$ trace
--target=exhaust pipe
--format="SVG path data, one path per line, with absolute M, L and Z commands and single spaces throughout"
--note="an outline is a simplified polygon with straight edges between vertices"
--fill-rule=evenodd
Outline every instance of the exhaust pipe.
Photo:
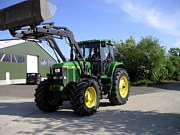
M 47 0 L 29 0 L 22 2 L 0 10 L 0 30 L 15 30 L 25 26 L 34 26 L 38 25 L 42 22 L 49 19 L 50 18 L 54 15 L 57 8 L 57 6 L 51 3 Z

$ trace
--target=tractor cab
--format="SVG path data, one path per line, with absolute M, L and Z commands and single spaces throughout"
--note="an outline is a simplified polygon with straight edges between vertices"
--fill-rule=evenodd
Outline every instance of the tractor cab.
M 90 62 L 92 66 L 92 71 L 93 75 L 97 76 L 98 75 L 106 75 L 110 64 L 113 61 L 115 61 L 114 55 L 114 51 L 112 42 L 108 40 L 87 40 L 89 41 L 84 41 L 78 42 L 79 45 L 85 59 L 85 60 Z

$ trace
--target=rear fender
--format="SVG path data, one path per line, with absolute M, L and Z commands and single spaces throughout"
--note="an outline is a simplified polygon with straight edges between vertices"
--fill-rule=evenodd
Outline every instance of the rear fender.
M 124 66 L 122 62 L 111 62 L 108 69 L 107 76 L 108 77 L 101 78 L 102 88 L 105 92 L 106 93 L 107 91 L 107 93 L 111 92 L 111 91 L 113 87 L 114 83 L 113 79 L 114 81 L 114 74 L 117 68 L 124 68 Z
M 124 68 L 124 64 L 121 62 L 111 62 L 109 68 L 108 67 L 108 72 L 107 77 L 111 77 L 111 79 L 112 81 L 114 77 L 114 73 L 117 68 Z

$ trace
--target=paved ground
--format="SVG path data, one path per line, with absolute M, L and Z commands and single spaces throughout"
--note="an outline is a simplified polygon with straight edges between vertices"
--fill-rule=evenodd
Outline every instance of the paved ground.
M 82 117 L 76 116 L 70 108 L 70 104 L 67 102 L 64 104 L 63 109 L 57 112 L 53 113 L 46 113 L 39 111 L 35 105 L 33 97 L 35 86 L 33 85 L 14 85 L 0 86 L 0 134 L 12 135 L 13 134 L 68 134 L 66 135 L 73 134 L 115 134 L 119 135 L 120 134 L 127 135 L 125 134 L 142 135 L 146 134 L 149 135 L 163 135 L 180 135 L 180 83 L 170 82 L 172 83 L 165 83 L 151 87 L 131 87 L 131 92 L 128 103 L 122 106 L 111 106 L 106 98 L 102 100 L 100 107 L 95 115 L 87 117 Z

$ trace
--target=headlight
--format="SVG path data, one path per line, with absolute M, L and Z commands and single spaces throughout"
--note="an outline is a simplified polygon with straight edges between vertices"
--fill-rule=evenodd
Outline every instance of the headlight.
M 55 73 L 60 73 L 60 69 L 55 69 Z

